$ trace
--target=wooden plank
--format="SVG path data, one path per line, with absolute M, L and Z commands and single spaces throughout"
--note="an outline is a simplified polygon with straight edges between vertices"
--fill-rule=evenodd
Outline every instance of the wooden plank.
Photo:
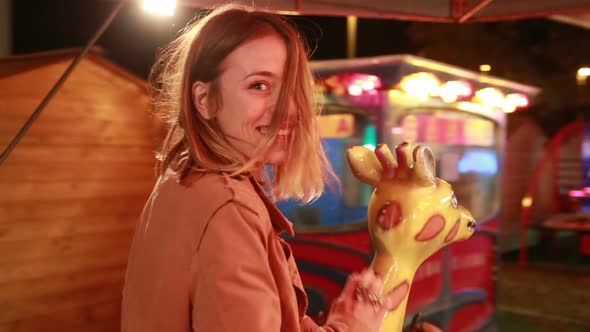
M 109 300 L 65 311 L 56 312 L 49 314 L 36 315 L 25 319 L 0 324 L 0 332 L 52 332 L 59 331 L 61 332 L 74 331 L 95 332 L 120 331 L 120 322 L 121 302 L 118 298 L 117 300 Z
M 163 135 L 137 135 L 133 136 L 123 135 L 118 135 L 103 133 L 89 133 L 86 135 L 69 135 L 65 132 L 59 132 L 59 133 L 38 135 L 33 133 L 24 137 L 19 143 L 19 147 L 24 148 L 28 145 L 63 145 L 83 146 L 90 150 L 95 146 L 106 146 L 143 147 L 154 151 L 158 150 L 163 140 Z M 0 133 L 0 147 L 4 147 L 8 145 L 16 135 L 17 131 L 12 132 L 4 132 Z
M 121 231 L 115 231 L 107 233 L 58 237 L 43 239 L 12 241 L 4 241 L 0 242 L 0 266 L 11 265 L 18 265 L 23 262 L 43 259 L 55 257 L 72 256 L 85 256 L 98 252 L 106 252 L 113 248 L 119 248 L 129 246 L 131 242 L 133 233 L 133 228 Z M 43 233 L 43 228 L 38 231 Z
M 140 182 L 155 183 L 156 178 L 155 169 L 155 157 L 152 161 L 141 163 L 113 162 L 108 161 L 77 164 L 62 162 L 38 164 L 40 163 L 5 163 L 0 170 L 0 183 L 12 184 L 19 184 L 23 182 L 47 182 L 88 181 L 110 181 L 131 180 Z
M 111 197 L 114 199 L 119 199 L 116 197 L 137 195 L 147 198 L 152 190 L 154 184 L 147 182 L 140 182 L 125 180 L 113 182 L 105 181 L 63 182 L 37 183 L 38 182 L 26 182 L 20 183 L 17 187 L 13 184 L 0 183 L 0 205 L 5 204 L 18 204 L 21 202 L 31 200 L 48 200 L 58 197 L 64 199 L 80 199 L 104 197 Z
M 37 279 L 41 277 L 49 277 L 54 275 L 85 271 L 124 265 L 127 261 L 129 248 L 129 244 L 111 248 L 108 252 L 102 250 L 91 254 L 80 256 L 72 256 L 52 257 L 40 260 L 22 262 L 18 265 L 12 264 L 5 265 L 0 263 L 0 283 L 10 282 L 33 279 Z
M 117 96 L 133 97 L 147 96 L 147 88 L 141 87 L 129 81 L 120 79 L 117 76 L 100 69 L 91 73 L 88 68 L 78 66 L 78 70 L 74 71 L 57 94 L 55 99 L 70 98 L 80 98 L 97 97 L 102 94 L 103 98 L 97 98 L 97 100 L 105 102 L 111 100 L 110 97 Z M 0 98 L 7 98 L 13 96 L 33 96 L 40 99 L 48 92 L 52 85 L 61 75 L 65 69 L 60 69 L 55 66 L 48 66 L 33 71 L 20 73 L 7 78 L 0 78 Z
M 97 216 L 61 218 L 54 219 L 46 218 L 35 220 L 23 220 L 16 222 L 4 222 L 0 223 L 0 243 L 20 241 L 46 240 L 70 236 L 93 235 L 103 235 L 113 233 L 133 231 L 139 218 L 139 214 L 136 216 L 118 216 L 116 215 L 95 217 Z
M 55 66 L 50 65 L 44 67 L 40 70 L 25 71 L 11 76 L 10 77 L 0 78 L 0 99 L 4 99 L 13 96 L 25 95 L 28 96 L 34 96 L 41 100 L 50 90 L 53 85 L 65 71 L 65 67 Z
M 152 148 L 159 146 L 165 134 L 165 125 L 163 121 L 153 116 L 144 108 L 129 109 L 122 105 L 108 105 L 108 109 L 98 105 L 83 104 L 79 105 L 73 105 L 69 102 L 62 107 L 56 105 L 45 111 L 31 128 L 26 136 L 22 140 L 21 144 L 41 143 L 48 144 L 129 144 L 148 146 Z M 0 102 L 0 146 L 6 146 L 28 118 L 35 106 L 30 102 L 24 106 L 19 103 L 11 103 L 3 107 Z
M 121 298 L 122 282 L 116 282 L 93 287 L 87 288 L 69 292 L 45 296 L 33 299 L 18 301 L 7 303 L 0 303 L 0 323 L 10 322 L 25 319 L 39 315 L 57 313 L 62 311 L 71 310 L 82 307 L 86 307 L 90 305 L 99 303 L 110 302 Z
M 66 99 L 53 99 L 38 119 L 38 121 L 58 122 L 73 121 L 82 121 L 86 119 L 94 119 L 98 121 L 110 121 L 114 123 L 125 124 L 129 125 L 136 124 L 147 124 L 162 121 L 153 115 L 147 100 L 135 100 L 131 107 L 128 103 L 119 105 L 110 103 L 91 103 L 92 99 L 89 100 L 76 98 Z M 19 97 L 11 96 L 0 100 L 0 115 L 3 120 L 20 121 L 24 120 L 29 117 L 41 101 L 30 97 Z
M 0 283 L 0 303 L 6 303 L 32 299 L 57 294 L 71 292 L 91 287 L 97 287 L 104 284 L 118 283 L 122 284 L 124 279 L 126 265 L 112 267 L 94 270 L 82 271 L 32 279 L 28 280 L 20 280 L 12 282 Z
M 98 146 L 91 149 L 83 146 L 56 146 L 58 145 L 34 146 L 29 145 L 27 146 L 17 146 L 5 163 L 16 162 L 29 162 L 34 163 L 45 162 L 69 162 L 88 163 L 97 161 L 130 162 L 148 162 L 153 160 L 153 152 L 145 147 L 103 146 Z
M 138 195 L 118 196 L 115 200 L 111 197 L 100 197 L 69 199 L 65 199 L 61 197 L 56 197 L 46 200 L 36 200 L 32 199 L 28 201 L 18 202 L 18 204 L 0 204 L 0 223 L 17 222 L 42 221 L 50 219 L 69 218 L 112 216 L 115 217 L 128 217 L 137 218 L 139 215 L 150 193 Z
M 72 75 L 55 96 L 54 100 L 59 101 L 63 100 L 86 101 L 92 104 L 129 105 L 147 105 L 149 101 L 147 93 L 139 89 L 129 88 L 122 85 L 113 84 L 108 82 L 95 82 L 84 80 L 76 80 Z M 29 82 L 25 79 L 22 80 L 14 79 L 9 82 L 12 84 L 3 84 L 0 80 L 0 98 L 11 100 L 12 98 L 19 99 L 27 99 L 35 100 L 39 102 L 45 97 L 46 93 L 50 90 L 51 84 L 47 88 L 39 86 L 30 86 L 32 82 L 39 81 L 38 77 L 32 76 L 28 78 Z
M 150 150 L 157 149 L 161 144 L 165 135 L 164 131 L 142 127 L 126 127 L 122 125 L 108 124 L 103 127 L 98 126 L 86 127 L 82 125 L 78 126 L 75 122 L 70 122 L 64 123 L 60 122 L 55 124 L 39 123 L 34 124 L 35 128 L 31 129 L 19 144 L 19 146 L 26 145 L 75 145 L 90 146 L 87 148 L 93 148 L 97 145 L 138 146 Z M 21 127 L 25 120 L 17 124 L 10 123 L 0 124 L 0 144 L 7 145 L 13 138 Z
M 71 146 L 76 147 L 81 147 L 90 150 L 103 146 L 112 148 L 121 147 L 130 148 L 134 147 L 139 148 L 143 148 L 147 153 L 158 149 L 163 141 L 164 135 L 163 131 L 159 132 L 143 128 L 126 128 L 122 126 L 116 127 L 109 125 L 103 128 L 97 127 L 87 128 L 70 123 L 65 124 L 61 123 L 54 125 L 49 125 L 38 123 L 36 128 L 33 129 L 20 141 L 18 146 L 19 150 L 24 150 L 40 146 L 51 148 L 54 146 L 63 147 Z M 21 124 L 7 127 L 0 124 L 0 142 L 1 146 L 7 146 L 12 140 L 21 127 Z M 65 126 L 75 126 L 71 128 L 61 128 Z
M 98 134 L 112 135 L 117 134 L 126 137 L 136 136 L 145 137 L 152 135 L 151 129 L 156 127 L 154 123 L 153 127 L 148 121 L 138 121 L 116 122 L 112 118 L 106 119 L 99 119 L 92 117 L 75 117 L 72 119 L 48 120 L 43 118 L 39 118 L 30 129 L 30 133 L 38 136 L 51 134 L 66 133 L 79 136 Z M 24 116 L 16 119 L 1 117 L 0 128 L 0 132 L 4 132 L 22 127 L 29 116 Z M 120 117 L 120 114 L 112 117 Z M 138 118 L 143 115 L 137 115 Z

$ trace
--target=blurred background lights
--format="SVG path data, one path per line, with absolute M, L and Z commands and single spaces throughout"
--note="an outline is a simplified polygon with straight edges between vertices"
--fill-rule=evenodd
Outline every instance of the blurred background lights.
M 569 191 L 569 196 L 571 197 L 580 198 L 585 196 L 585 194 L 583 190 L 573 190 Z
M 469 151 L 463 155 L 459 162 L 458 169 L 459 173 L 463 174 L 471 172 L 484 175 L 495 175 L 498 171 L 498 162 L 496 154 L 494 151 Z
M 445 83 L 440 87 L 439 94 L 442 100 L 447 103 L 452 103 L 463 97 L 467 97 L 472 94 L 472 90 L 470 86 L 467 82 L 459 81 L 449 81 Z
M 416 97 L 419 99 L 424 100 L 431 96 L 439 94 L 439 85 L 440 83 L 438 79 L 434 74 L 423 72 L 419 72 L 407 76 L 403 78 L 400 84 L 401 89 L 408 94 Z
M 495 88 L 487 87 L 489 88 L 484 88 L 477 91 L 475 95 L 476 99 L 484 105 L 492 107 L 496 106 L 501 105 L 504 99 L 504 96 L 501 91 Z
M 401 135 L 403 132 L 403 128 L 401 127 L 392 127 L 391 130 L 391 134 L 394 135 Z
M 491 65 L 487 64 L 483 64 L 479 66 L 480 71 L 483 72 L 487 72 L 491 71 Z
M 450 104 L 459 109 L 479 113 L 499 111 L 510 113 L 526 108 L 530 103 L 529 97 L 521 93 L 506 93 L 497 88 L 486 86 L 475 87 L 472 82 L 464 80 L 457 80 L 443 81 L 433 73 L 427 72 L 416 72 L 404 76 L 398 84 L 388 89 L 383 89 L 383 83 L 380 77 L 372 74 L 359 72 L 350 72 L 342 74 L 336 74 L 320 81 L 326 93 L 336 95 L 348 94 L 350 96 L 359 97 L 367 95 L 376 96 L 384 92 L 391 103 L 395 99 L 413 100 L 423 102 L 433 99 L 439 99 L 446 104 Z
M 590 77 L 590 67 L 582 67 L 578 69 L 577 74 L 576 76 L 578 85 L 585 85 L 587 82 L 587 78 Z
M 529 100 L 527 96 L 523 94 L 517 93 L 511 93 L 513 94 L 509 94 L 506 96 L 506 100 L 510 102 L 512 104 L 517 107 L 525 107 L 529 105 Z
M 377 89 L 381 88 L 381 82 L 380 78 L 374 75 L 371 75 L 359 73 L 351 73 L 353 74 L 348 74 L 340 79 L 346 82 L 348 94 L 354 96 L 359 96 L 363 94 L 363 92 L 375 93 Z
M 526 196 L 522 199 L 521 204 L 524 207 L 528 207 L 532 206 L 533 200 L 531 197 L 527 196 Z
M 362 86 L 355 84 L 353 84 L 348 87 L 348 93 L 353 96 L 359 96 L 362 94 L 363 90 Z
M 176 5 L 176 0 L 143 0 L 143 8 L 147 11 L 167 16 L 172 16 L 174 13 Z

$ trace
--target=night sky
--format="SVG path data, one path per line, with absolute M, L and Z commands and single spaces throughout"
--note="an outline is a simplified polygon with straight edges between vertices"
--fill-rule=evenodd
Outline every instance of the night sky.
M 543 18 L 536 19 L 482 23 L 456 24 L 413 22 L 379 19 L 358 19 L 357 57 L 393 54 L 413 54 L 475 71 L 484 63 L 492 64 L 492 75 L 542 88 L 542 92 L 528 111 L 550 135 L 561 126 L 577 118 L 590 118 L 590 83 L 583 87 L 576 86 L 575 73 L 580 66 L 590 66 L 590 31 Z M 51 0 L 23 1 L 13 0 L 13 52 L 19 54 L 84 46 L 108 15 L 117 2 L 110 0 Z M 173 17 L 156 16 L 143 10 L 138 1 L 132 1 L 124 8 L 97 44 L 106 51 L 106 57 L 146 79 L 159 50 L 174 38 L 185 25 L 199 13 L 198 9 L 178 6 Z M 307 38 L 308 43 L 313 50 L 312 59 L 346 58 L 346 17 L 290 16 Z
M 13 52 L 18 54 L 83 46 L 108 15 L 114 5 L 113 1 L 89 0 L 53 0 L 51 1 L 13 1 Z M 154 60 L 158 49 L 173 39 L 179 30 L 199 12 L 196 8 L 177 7 L 174 17 L 163 17 L 144 12 L 137 3 L 131 3 L 125 7 L 97 44 L 106 49 L 108 57 L 142 77 L 146 77 L 150 67 Z M 358 47 L 357 56 L 365 56 L 402 53 L 413 53 L 415 49 L 405 32 L 409 23 L 390 20 L 361 20 L 358 25 Z M 307 37 L 310 48 L 314 50 L 312 59 L 346 58 L 346 19 L 341 17 L 326 17 L 290 16 Z

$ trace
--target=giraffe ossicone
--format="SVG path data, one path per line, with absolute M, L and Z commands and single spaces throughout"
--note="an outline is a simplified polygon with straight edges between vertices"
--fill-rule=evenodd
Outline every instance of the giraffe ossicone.
M 448 182 L 436 177 L 435 171 L 436 167 L 435 159 L 429 147 L 419 145 L 412 149 L 411 145 L 405 142 L 395 147 L 395 159 L 387 144 L 381 144 L 373 151 L 361 146 L 356 146 L 349 149 L 347 155 L 353 173 L 359 180 L 375 187 L 368 206 L 368 225 L 372 243 L 375 253 L 371 266 L 384 282 L 381 296 L 395 291 L 397 296 L 404 296 L 402 303 L 387 314 L 381 332 L 402 332 L 407 298 L 415 272 L 424 260 L 446 245 L 469 238 L 475 231 L 475 221 L 469 211 L 458 204 L 451 186 Z

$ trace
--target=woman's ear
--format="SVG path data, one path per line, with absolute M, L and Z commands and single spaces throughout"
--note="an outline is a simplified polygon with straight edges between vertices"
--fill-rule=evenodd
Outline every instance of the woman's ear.
M 192 86 L 192 99 L 195 107 L 202 117 L 208 120 L 210 120 L 212 117 L 209 111 L 209 84 L 205 83 L 201 81 L 196 81 Z

